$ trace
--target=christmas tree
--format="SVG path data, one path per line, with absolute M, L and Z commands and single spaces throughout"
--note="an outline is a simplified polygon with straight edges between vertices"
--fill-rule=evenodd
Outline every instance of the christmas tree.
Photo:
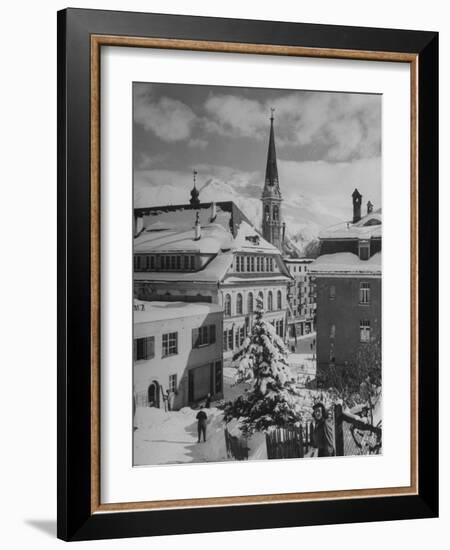
M 244 341 L 242 348 L 234 355 L 233 360 L 238 363 L 237 376 L 237 383 L 246 382 L 250 384 L 250 389 L 233 401 L 226 404 L 224 410 L 224 418 L 227 423 L 234 418 L 239 419 L 241 428 L 244 435 L 250 435 L 256 431 L 268 431 L 273 428 L 297 425 L 301 422 L 301 414 L 298 400 L 299 396 L 289 370 L 287 358 L 288 352 L 282 339 L 277 335 L 274 326 L 263 319 L 262 299 L 258 298 L 255 322 L 251 332 Z

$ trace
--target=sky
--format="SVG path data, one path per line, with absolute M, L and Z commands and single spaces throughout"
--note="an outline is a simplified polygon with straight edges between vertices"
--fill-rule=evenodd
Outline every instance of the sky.
M 282 213 L 287 224 L 287 231 L 291 236 L 299 234 L 305 241 L 316 236 L 321 230 L 352 217 L 351 194 L 356 187 L 363 196 L 363 204 L 370 200 L 376 208 L 381 206 L 381 96 L 374 94 L 335 93 L 331 92 L 150 83 L 134 83 L 133 124 L 134 206 L 139 207 L 189 202 L 193 170 L 197 170 L 197 183 L 202 201 L 235 200 L 255 224 L 260 224 L 261 216 L 260 196 L 263 190 L 270 124 L 270 112 L 274 108 L 274 125 L 280 187 L 283 198 Z

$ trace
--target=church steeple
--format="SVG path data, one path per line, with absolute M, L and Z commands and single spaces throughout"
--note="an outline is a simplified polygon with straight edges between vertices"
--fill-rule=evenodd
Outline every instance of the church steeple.
M 276 152 L 274 130 L 274 108 L 271 109 L 269 142 L 265 178 L 265 183 L 263 195 L 270 195 L 277 194 L 281 197 L 279 186 Z
M 281 210 L 281 205 L 282 199 L 279 184 L 275 143 L 274 124 L 274 109 L 271 109 L 269 141 L 267 159 L 264 188 L 261 199 L 263 204 L 263 216 L 262 225 L 263 237 L 275 246 L 282 250 L 282 240 L 281 229 L 282 225 Z
M 191 195 L 190 203 L 191 205 L 194 209 L 198 209 L 200 207 L 199 192 L 197 188 L 196 187 L 196 180 L 197 172 L 194 168 L 193 173 L 193 187 L 190 193 Z

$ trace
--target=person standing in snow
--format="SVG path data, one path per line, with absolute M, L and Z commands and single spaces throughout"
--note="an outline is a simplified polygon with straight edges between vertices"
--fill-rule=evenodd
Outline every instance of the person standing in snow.
M 205 403 L 205 408 L 210 408 L 211 400 L 211 395 L 212 394 L 208 393 Z
M 312 433 L 312 445 L 318 449 L 318 457 L 324 457 L 335 456 L 333 429 L 330 419 L 328 418 L 328 414 L 323 404 L 319 402 L 313 406 L 313 411 L 314 425 Z
M 203 440 L 205 443 L 206 439 L 206 431 L 207 417 L 206 413 L 202 410 L 201 410 L 197 413 L 196 417 L 198 424 L 197 423 L 198 435 L 198 441 L 196 442 L 200 443 L 202 433 L 203 435 Z

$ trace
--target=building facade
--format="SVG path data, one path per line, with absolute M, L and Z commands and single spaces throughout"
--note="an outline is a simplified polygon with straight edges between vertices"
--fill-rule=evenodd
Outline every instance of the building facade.
M 134 350 L 133 385 L 136 405 L 162 407 L 177 410 L 205 398 L 210 394 L 214 400 L 223 397 L 222 320 L 222 310 L 220 306 L 208 303 L 164 302 L 147 302 L 134 300 Z
M 288 339 L 291 349 L 295 347 L 296 341 L 298 337 L 315 331 L 316 303 L 316 295 L 315 278 L 309 271 L 309 266 L 315 261 L 310 258 L 286 258 L 285 256 L 284 261 L 292 277 L 292 281 L 288 290 L 288 299 L 290 306 L 288 309 Z
M 231 202 L 200 204 L 197 209 L 189 205 L 177 205 L 144 209 L 134 213 L 140 219 L 136 221 L 137 234 L 134 245 L 134 290 L 136 298 L 147 301 L 168 301 L 203 302 L 220 305 L 223 310 L 223 344 L 224 360 L 229 363 L 251 328 L 258 297 L 262 299 L 267 319 L 272 322 L 280 336 L 285 337 L 287 313 L 287 288 L 291 278 L 279 250 L 264 239 L 235 204 Z
M 366 215 L 361 217 L 361 196 L 356 189 L 353 195 L 353 221 L 344 223 L 323 232 L 320 236 L 321 245 L 319 257 L 309 266 L 310 273 L 315 277 L 317 300 L 316 323 L 317 360 L 318 374 L 323 373 L 331 366 L 339 369 L 356 368 L 363 355 L 373 357 L 375 362 L 381 358 L 382 310 L 382 280 L 381 259 L 382 237 L 382 218 L 381 209 L 374 211 L 369 201 Z

